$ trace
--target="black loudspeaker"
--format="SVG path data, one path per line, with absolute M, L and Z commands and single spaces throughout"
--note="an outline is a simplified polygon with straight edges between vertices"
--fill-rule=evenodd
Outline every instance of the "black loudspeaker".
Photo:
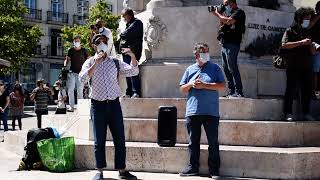
M 161 106 L 159 107 L 158 120 L 158 133 L 157 142 L 159 146 L 166 147 L 171 147 L 175 146 L 176 142 L 177 124 L 177 108 L 174 106 Z

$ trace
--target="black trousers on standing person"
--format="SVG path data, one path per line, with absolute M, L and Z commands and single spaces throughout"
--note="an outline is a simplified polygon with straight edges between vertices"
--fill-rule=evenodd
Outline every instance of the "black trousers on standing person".
M 290 114 L 292 114 L 292 107 L 293 101 L 297 94 L 300 94 L 301 97 L 300 97 L 302 109 L 302 113 L 305 115 L 309 113 L 310 109 L 310 104 L 312 96 L 312 73 L 311 66 L 307 65 L 301 65 L 299 68 L 299 65 L 296 65 L 292 67 L 290 66 L 286 69 L 287 81 L 286 85 L 287 85 L 285 94 L 284 105 L 284 113 L 285 115 Z M 304 59 L 300 59 L 301 61 Z

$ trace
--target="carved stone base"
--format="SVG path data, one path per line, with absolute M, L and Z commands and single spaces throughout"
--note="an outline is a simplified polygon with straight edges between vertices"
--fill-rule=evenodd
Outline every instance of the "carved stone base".
M 150 9 L 164 7 L 181 7 L 183 6 L 183 2 L 182 4 L 181 0 L 151 0 L 147 5 L 147 9 Z

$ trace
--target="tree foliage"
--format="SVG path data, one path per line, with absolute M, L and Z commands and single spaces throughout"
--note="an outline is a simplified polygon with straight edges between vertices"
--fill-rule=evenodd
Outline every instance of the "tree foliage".
M 33 55 L 33 50 L 37 45 L 42 35 L 42 33 L 39 27 L 35 26 L 31 27 L 24 23 L 24 16 L 27 12 L 27 9 L 24 5 L 24 0 L 0 0 L 0 58 L 10 61 L 11 65 L 9 68 L 4 68 L 0 70 L 0 74 L 7 74 L 15 72 L 19 70 L 21 66 L 28 62 Z
M 105 26 L 110 29 L 112 30 L 114 38 L 115 38 L 117 29 L 119 24 L 120 16 L 116 15 L 114 15 L 108 10 L 109 4 L 105 1 L 107 0 L 98 0 L 96 4 L 97 5 L 92 6 L 89 11 L 89 18 L 86 24 L 84 25 L 75 25 L 72 27 L 64 27 L 62 30 L 62 36 L 64 40 L 64 44 L 65 50 L 67 50 L 72 47 L 73 37 L 79 35 L 81 38 L 81 42 L 82 46 L 88 49 L 92 53 L 95 51 L 90 47 L 89 40 L 90 32 L 91 34 L 90 26 L 95 24 L 96 19 L 101 19 L 105 22 Z

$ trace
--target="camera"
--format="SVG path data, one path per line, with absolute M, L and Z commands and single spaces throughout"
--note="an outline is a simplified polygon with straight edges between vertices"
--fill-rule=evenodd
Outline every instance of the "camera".
M 313 42 L 312 43 L 312 47 L 316 49 L 316 51 L 320 51 L 320 44 Z
M 221 13 L 225 11 L 225 5 L 221 4 L 220 5 L 208 6 L 208 11 L 211 12 L 218 10 L 219 13 Z

